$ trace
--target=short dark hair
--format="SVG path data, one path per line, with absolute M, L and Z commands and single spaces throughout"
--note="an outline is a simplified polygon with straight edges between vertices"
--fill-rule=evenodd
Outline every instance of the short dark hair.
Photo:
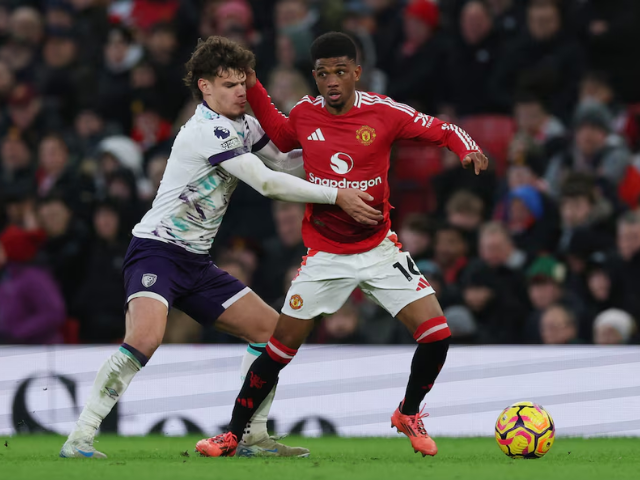
M 537 104 L 543 109 L 545 113 L 549 113 L 550 109 L 547 101 L 546 101 L 540 96 L 528 89 L 521 89 L 515 94 L 514 104 Z
M 560 198 L 564 199 L 585 197 L 592 204 L 596 204 L 596 183 L 595 179 L 592 175 L 579 172 L 573 172 L 567 176 L 561 184 L 560 193 Z
M 357 49 L 355 44 L 351 37 L 346 34 L 338 32 L 329 32 L 318 37 L 311 45 L 311 60 L 314 65 L 318 59 L 329 58 L 333 58 L 346 56 L 350 60 L 356 61 L 357 55 Z
M 194 97 L 199 100 L 203 99 L 202 93 L 197 85 L 200 78 L 210 79 L 230 70 L 245 73 L 255 66 L 255 58 L 254 54 L 237 43 L 221 36 L 212 36 L 204 41 L 200 39 L 190 59 L 185 65 L 187 73 L 183 81 L 190 89 Z

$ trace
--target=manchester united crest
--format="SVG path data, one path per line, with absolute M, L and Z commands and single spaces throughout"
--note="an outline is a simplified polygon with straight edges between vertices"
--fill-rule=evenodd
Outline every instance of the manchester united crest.
M 303 300 L 300 295 L 296 294 L 291 297 L 289 302 L 290 306 L 293 310 L 299 310 L 303 305 Z
M 375 130 L 371 127 L 367 126 L 363 126 L 357 130 L 356 135 L 357 140 L 361 142 L 363 145 L 367 146 L 371 144 L 375 140 L 376 136 Z

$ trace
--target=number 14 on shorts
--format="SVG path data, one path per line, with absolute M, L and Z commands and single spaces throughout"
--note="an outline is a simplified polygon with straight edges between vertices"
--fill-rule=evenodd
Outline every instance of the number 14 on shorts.
M 407 269 L 399 262 L 394 263 L 392 266 L 400 271 L 405 277 L 409 282 L 413 281 L 413 277 L 411 274 L 415 275 L 420 277 L 419 284 L 417 290 L 420 290 L 427 287 L 430 287 L 430 285 L 422 275 L 415 265 L 411 258 L 407 257 L 406 259 L 407 263 Z

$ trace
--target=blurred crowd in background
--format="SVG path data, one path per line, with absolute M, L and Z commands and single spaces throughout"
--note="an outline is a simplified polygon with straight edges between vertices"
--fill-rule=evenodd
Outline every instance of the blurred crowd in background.
M 448 151 L 400 141 L 394 148 L 390 175 L 394 230 L 436 291 L 457 343 L 624 344 L 638 342 L 640 249 L 640 3 L 636 0 L 19 0 L 0 0 L 0 344 L 105 343 L 121 341 L 124 331 L 122 264 L 133 226 L 151 205 L 164 171 L 174 136 L 196 107 L 182 83 L 183 65 L 199 38 L 222 34 L 256 52 L 256 71 L 277 106 L 286 114 L 304 94 L 316 95 L 308 52 L 314 37 L 331 29 L 350 33 L 356 42 L 364 72 L 358 89 L 381 93 L 464 127 L 491 158 L 491 170 L 476 178 Z M 268 201 L 242 184 L 237 188 L 212 252 L 217 265 L 243 281 L 278 310 L 305 251 L 301 238 L 302 205 Z M 318 320 L 311 343 L 399 344 L 415 342 L 400 324 L 357 291 L 338 313 Z M 236 340 L 172 311 L 166 338 L 170 342 L 232 342 Z

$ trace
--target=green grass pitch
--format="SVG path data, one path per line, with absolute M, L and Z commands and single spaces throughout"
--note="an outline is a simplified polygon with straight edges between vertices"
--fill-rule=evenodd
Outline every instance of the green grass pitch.
M 110 457 L 106 460 L 62 459 L 57 456 L 64 439 L 56 436 L 16 436 L 0 438 L 0 478 L 9 480 L 34 479 L 96 480 L 100 479 L 169 480 L 189 479 L 226 480 L 243 479 L 258 480 L 385 479 L 389 480 L 422 479 L 498 480 L 502 479 L 533 480 L 571 480 L 640 479 L 640 439 L 626 438 L 574 439 L 558 438 L 546 458 L 535 460 L 511 460 L 500 452 L 493 438 L 438 438 L 439 454 L 433 458 L 414 454 L 407 438 L 286 438 L 287 443 L 307 446 L 313 452 L 308 459 L 272 458 L 200 458 L 193 450 L 198 437 L 130 437 L 100 436 L 96 445 Z

